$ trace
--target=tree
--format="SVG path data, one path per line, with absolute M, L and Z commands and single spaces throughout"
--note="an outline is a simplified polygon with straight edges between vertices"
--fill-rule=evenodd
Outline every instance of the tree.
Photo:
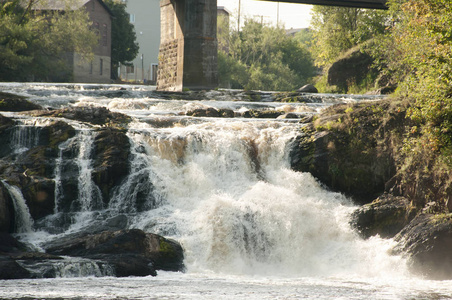
M 219 45 L 227 45 L 227 52 L 224 47 L 219 47 L 219 77 L 221 86 L 227 87 L 238 88 L 268 90 L 292 90 L 307 82 L 314 75 L 314 66 L 309 52 L 306 47 L 292 37 L 287 35 L 284 29 L 271 26 L 251 19 L 247 19 L 244 26 L 240 32 L 232 30 L 221 29 L 219 37 Z
M 382 41 L 379 48 L 379 57 L 386 57 L 384 64 L 386 74 L 399 82 L 399 94 L 414 100 L 414 105 L 410 112 L 411 119 L 418 122 L 416 132 L 421 132 L 425 138 L 422 142 L 423 147 L 428 147 L 429 150 L 442 150 L 447 153 L 449 164 L 452 151 L 452 2 L 448 0 L 390 0 L 389 4 L 394 17 L 394 25 Z
M 312 47 L 315 58 L 316 64 L 323 67 L 331 63 L 339 57 L 343 52 L 380 34 L 383 34 L 388 23 L 388 13 L 383 11 L 364 9 L 323 6 L 314 6 L 311 24 L 314 34 L 314 42 Z
M 52 76 L 67 75 L 66 69 L 67 65 L 64 54 L 68 52 L 76 52 L 88 59 L 92 56 L 94 48 L 97 44 L 97 35 L 91 28 L 88 13 L 82 9 L 77 10 L 67 9 L 64 14 L 58 13 L 40 13 L 33 10 L 38 1 L 30 0 L 26 2 L 15 0 L 5 0 L 0 3 L 0 80 L 9 81 L 20 81 L 33 79 L 38 80 L 49 80 Z M 59 77 L 60 80 L 67 80 L 68 78 Z
M 112 0 L 105 0 L 106 5 L 110 8 L 114 16 L 112 23 L 112 47 L 111 51 L 112 73 L 112 78 L 117 79 L 117 70 L 119 64 L 128 65 L 132 65 L 129 63 L 135 59 L 139 51 L 139 46 L 136 40 L 136 34 L 134 25 L 130 23 L 129 15 L 126 11 L 126 4 Z

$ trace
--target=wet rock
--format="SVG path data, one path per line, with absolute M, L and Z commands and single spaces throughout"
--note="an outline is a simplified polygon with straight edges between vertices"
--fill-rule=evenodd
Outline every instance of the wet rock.
M 245 118 L 262 118 L 275 119 L 280 116 L 284 114 L 284 112 L 273 110 L 256 110 L 253 109 L 243 112 L 241 116 Z
M 13 129 L 15 125 L 15 121 L 11 119 L 0 114 L 0 157 L 3 157 L 11 154 L 12 150 L 10 146 L 10 144 L 12 137 L 12 129 Z
M 209 108 L 200 108 L 188 111 L 186 113 L 187 116 L 198 117 L 219 117 L 221 116 L 219 111 L 216 109 L 212 107 L 207 107 Z
M 299 119 L 299 115 L 298 115 L 294 113 L 285 113 L 285 114 L 278 116 L 277 119 Z
M 2 182 L 0 182 L 0 240 L 2 239 L 1 233 L 9 233 L 13 232 L 14 228 L 15 216 L 12 200 L 9 194 L 4 186 Z M 7 244 L 2 241 L 0 241 L 0 252 L 4 252 L 1 247 Z
M 383 123 L 377 113 L 387 112 L 390 108 L 389 102 L 379 102 L 378 104 L 364 103 L 351 106 L 341 105 L 331 107 L 318 117 L 310 124 L 304 128 L 294 144 L 290 155 L 292 168 L 298 171 L 309 172 L 323 183 L 333 190 L 343 193 L 351 197 L 359 204 L 368 204 L 385 192 L 387 183 L 396 173 L 396 167 L 392 148 L 387 146 L 383 141 L 389 140 L 390 134 L 395 134 L 396 119 L 405 119 L 402 113 L 386 117 L 386 121 Z
M 182 247 L 175 241 L 166 239 L 160 236 L 136 229 L 130 230 L 108 231 L 97 234 L 74 238 L 66 237 L 49 243 L 45 248 L 48 253 L 56 255 L 65 255 L 89 258 L 101 259 L 114 264 L 118 255 L 123 255 L 140 261 L 138 265 L 142 265 L 145 261 L 147 266 L 151 266 L 157 270 L 180 271 L 184 270 Z M 130 275 L 142 276 L 140 270 L 135 274 Z
M 225 109 L 223 108 L 218 110 L 221 117 L 228 118 L 233 118 L 235 115 L 234 111 L 231 109 Z
M 14 237 L 11 235 L 7 233 L 0 233 L 0 253 L 9 254 L 16 253 L 20 253 L 24 251 L 27 251 L 27 246 L 19 241 Z
M 100 131 L 94 141 L 93 157 L 94 157 L 92 177 L 93 181 L 100 189 L 102 194 L 102 198 L 105 204 L 108 204 L 112 193 L 115 187 L 119 186 L 120 184 L 129 172 L 129 166 L 130 142 L 126 134 L 122 131 L 115 129 L 109 128 Z
M 90 123 L 96 125 L 102 125 L 109 126 L 122 127 L 131 121 L 131 117 L 120 113 L 112 112 L 104 107 L 99 107 L 87 106 L 85 107 L 74 107 L 61 109 L 53 111 L 45 112 L 40 112 L 32 114 L 38 116 L 44 116 L 57 117 L 80 121 Z
M 27 270 L 21 266 L 14 260 L 8 257 L 2 256 L 0 256 L 0 280 L 22 279 L 27 279 L 32 278 L 32 274 Z
M 8 93 L 2 92 L 0 92 L 0 111 L 8 111 L 19 112 L 24 111 L 39 110 L 43 109 L 41 106 L 31 102 L 25 99 L 24 97 Z
M 351 225 L 357 229 L 365 239 L 378 234 L 383 238 L 392 238 L 406 226 L 415 216 L 417 211 L 411 204 L 409 200 L 403 197 L 396 197 L 389 194 L 385 194 L 380 197 L 370 204 L 365 205 L 356 210 L 351 217 Z
M 316 87 L 310 84 L 307 84 L 302 87 L 298 89 L 298 92 L 305 93 L 318 93 L 318 91 Z
M 410 266 L 412 271 L 416 273 L 431 279 L 444 280 L 452 280 L 452 214 L 446 214 L 435 215 L 431 214 L 421 214 L 415 218 L 412 222 L 399 233 L 395 238 L 398 243 L 394 250 L 396 253 L 405 254 L 409 257 Z

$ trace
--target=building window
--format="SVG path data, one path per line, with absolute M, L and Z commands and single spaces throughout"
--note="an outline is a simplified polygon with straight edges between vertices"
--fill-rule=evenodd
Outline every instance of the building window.
M 130 23 L 135 23 L 135 14 L 131 14 L 129 15 L 130 17 Z
M 89 73 L 91 76 L 93 73 L 93 63 L 91 60 L 90 64 L 90 68 Z
M 95 30 L 96 34 L 100 34 L 99 29 L 100 31 L 99 24 L 98 22 L 94 22 L 93 26 Z
M 107 26 L 106 24 L 103 24 L 102 35 L 102 42 L 103 46 L 107 46 L 108 44 Z
M 100 75 L 103 75 L 103 59 L 100 59 Z
M 130 66 L 127 66 L 126 68 L 126 72 L 130 74 L 130 73 L 134 73 L 135 72 L 134 69 L 134 65 Z

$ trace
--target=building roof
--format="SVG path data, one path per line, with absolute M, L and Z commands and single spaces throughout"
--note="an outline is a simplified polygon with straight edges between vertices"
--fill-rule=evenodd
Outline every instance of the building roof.
M 231 13 L 226 7 L 222 6 L 217 6 L 217 10 L 219 11 L 223 11 L 229 15 L 231 15 Z
M 107 5 L 101 0 L 71 0 L 67 1 L 57 0 L 38 0 L 33 7 L 33 10 L 62 11 L 67 10 L 76 10 L 81 8 L 89 2 L 92 1 L 98 1 L 107 11 L 110 15 L 114 15 L 113 14 Z

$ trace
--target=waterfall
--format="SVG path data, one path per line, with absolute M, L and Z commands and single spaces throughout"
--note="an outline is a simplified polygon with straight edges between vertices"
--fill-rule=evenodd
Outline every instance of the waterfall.
M 77 159 L 77 163 L 79 172 L 78 183 L 78 202 L 80 203 L 82 212 L 88 212 L 97 209 L 102 209 L 103 204 L 100 189 L 96 186 L 92 180 L 92 166 L 91 151 L 95 136 L 95 132 L 91 130 L 80 130 L 77 135 L 79 151 Z
M 303 276 L 369 275 L 404 272 L 401 258 L 387 254 L 391 242 L 376 238 L 362 240 L 349 224 L 349 216 L 356 208 L 346 196 L 326 190 L 311 174 L 295 172 L 290 169 L 289 158 L 291 143 L 302 131 L 303 125 L 295 121 L 205 118 L 191 118 L 179 115 L 189 106 L 204 105 L 241 109 L 278 107 L 281 103 L 216 102 L 176 101 L 137 97 L 131 99 L 96 97 L 94 92 L 87 97 L 80 91 L 70 90 L 74 95 L 66 96 L 64 92 L 54 106 L 90 104 L 109 107 L 134 117 L 136 122 L 130 123 L 127 134 L 131 145 L 129 175 L 109 194 L 113 197 L 105 207 L 99 189 L 92 181 L 93 164 L 92 149 L 96 136 L 95 129 L 77 123 L 75 136 L 60 145 L 55 160 L 54 178 L 55 182 L 55 210 L 53 216 L 48 216 L 49 223 L 39 227 L 37 219 L 35 228 L 49 231 L 42 239 L 50 239 L 72 233 L 86 234 L 95 225 L 102 229 L 106 219 L 120 215 L 127 219 L 128 228 L 137 228 L 174 239 L 181 243 L 185 252 L 185 263 L 189 272 L 213 272 L 231 274 L 277 274 Z M 20 232 L 32 231 L 33 224 L 20 191 L 4 182 L 13 198 Z M 19 128 L 14 138 L 18 151 L 37 145 L 39 141 L 29 129 Z M 108 274 L 89 263 L 65 263 L 61 267 L 71 269 L 70 265 L 89 269 L 92 274 Z M 318 110 L 321 104 L 298 104 L 292 108 Z M 86 274 L 61 271 L 62 276 Z M 42 96 L 49 105 L 53 103 L 50 96 Z M 145 110 L 140 105 L 135 100 L 146 102 Z
M 25 233 L 33 231 L 33 220 L 30 214 L 28 207 L 21 191 L 18 187 L 10 185 L 4 180 L 1 181 L 5 187 L 13 200 L 13 204 L 15 213 L 15 232 L 20 233 Z
M 35 146 L 39 144 L 39 136 L 41 127 L 37 127 L 28 125 L 20 125 L 15 127 L 12 135 L 10 144 L 12 149 L 15 154 L 18 154 L 26 151 Z
M 388 259 L 387 255 L 378 260 L 382 241 L 378 239 L 366 242 L 361 240 L 348 224 L 349 215 L 355 209 L 350 200 L 340 194 L 327 191 L 309 174 L 295 172 L 289 169 L 288 157 L 290 142 L 299 133 L 300 125 L 265 122 L 237 122 L 218 121 L 168 129 L 147 129 L 135 134 L 133 138 L 141 147 L 141 171 L 148 170 L 146 175 L 152 185 L 153 193 L 161 200 L 157 207 L 132 216 L 132 226 L 172 237 L 183 243 L 188 270 L 208 270 L 231 273 L 277 273 L 305 275 L 324 275 L 335 274 L 344 270 L 376 274 L 384 270 L 393 270 L 398 258 Z

